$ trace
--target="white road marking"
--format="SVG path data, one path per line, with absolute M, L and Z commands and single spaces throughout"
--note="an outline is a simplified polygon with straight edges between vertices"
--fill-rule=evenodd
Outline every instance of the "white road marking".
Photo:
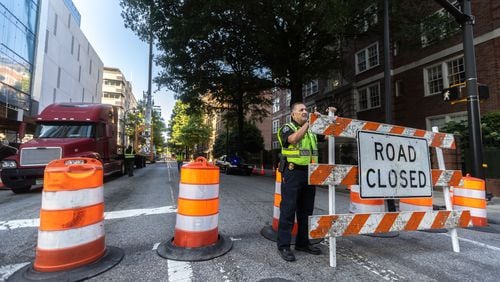
M 381 266 L 365 257 L 361 256 L 361 255 L 354 252 L 350 249 L 337 245 L 337 249 L 338 255 L 342 256 L 351 260 L 355 263 L 364 268 L 370 272 L 382 278 L 383 280 L 390 281 L 407 280 L 406 278 L 396 273 L 392 270 L 388 269 L 383 269 Z M 329 245 L 327 240 L 320 243 L 327 246 Z
M 157 250 L 157 249 L 160 244 L 161 243 L 155 243 L 152 249 L 153 250 Z
M 490 249 L 496 251 L 500 251 L 500 248 L 498 247 L 493 246 L 479 242 L 472 240 L 464 238 L 459 238 L 461 237 L 457 238 L 461 241 L 467 242 L 475 245 Z M 441 233 L 437 233 L 440 235 L 444 236 L 451 237 L 449 234 Z
M 172 282 L 185 281 L 192 281 L 193 279 L 193 273 L 191 265 L 189 262 L 177 261 L 171 260 L 167 260 L 168 270 L 168 281 Z
M 116 219 L 132 217 L 147 215 L 153 215 L 160 214 L 173 213 L 177 211 L 176 207 L 170 206 L 163 206 L 165 207 L 152 208 L 140 209 L 136 209 L 117 211 L 105 212 L 104 216 L 106 220 L 112 219 Z M 0 221 L 0 231 L 7 230 L 11 230 L 19 228 L 34 227 L 39 227 L 39 218 L 35 218 L 33 219 L 26 219 L 14 220 Z
M 0 281 L 4 281 L 10 276 L 18 270 L 28 264 L 29 264 L 29 262 L 25 262 L 23 263 L 13 264 L 4 266 L 0 266 Z
M 243 239 L 239 238 L 236 238 L 230 237 L 231 241 L 240 241 Z

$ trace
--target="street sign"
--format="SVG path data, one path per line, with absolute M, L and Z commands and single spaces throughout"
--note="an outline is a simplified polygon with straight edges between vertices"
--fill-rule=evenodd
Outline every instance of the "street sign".
M 358 131 L 358 149 L 360 194 L 361 198 L 391 198 L 424 197 L 432 197 L 432 180 L 428 144 L 426 139 L 421 138 L 387 134 L 383 133 L 363 131 Z

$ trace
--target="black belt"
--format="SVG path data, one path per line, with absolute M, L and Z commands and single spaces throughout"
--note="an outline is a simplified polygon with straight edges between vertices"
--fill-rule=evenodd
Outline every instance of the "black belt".
M 298 165 L 294 163 L 287 163 L 289 164 L 293 164 L 293 170 L 309 171 L 308 170 L 308 165 Z

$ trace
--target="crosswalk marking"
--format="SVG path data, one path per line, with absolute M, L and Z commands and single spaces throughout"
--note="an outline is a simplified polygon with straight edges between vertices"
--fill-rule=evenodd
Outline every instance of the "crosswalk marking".
M 147 215 L 153 215 L 160 214 L 173 213 L 178 210 L 173 206 L 164 206 L 164 207 L 137 209 L 124 210 L 118 211 L 105 212 L 104 216 L 106 220 L 114 219 L 118 219 L 132 217 Z M 26 219 L 14 220 L 0 221 L 0 231 L 18 229 L 18 228 L 37 227 L 39 226 L 39 218 L 35 218 L 31 219 Z

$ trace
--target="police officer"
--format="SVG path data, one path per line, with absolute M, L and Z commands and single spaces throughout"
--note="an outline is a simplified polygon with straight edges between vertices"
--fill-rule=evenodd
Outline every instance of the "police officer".
M 308 184 L 308 163 L 318 163 L 318 151 L 317 142 L 325 140 L 324 136 L 317 136 L 310 131 L 308 120 L 309 116 L 306 107 L 302 102 L 294 103 L 291 107 L 291 122 L 284 125 L 278 130 L 278 139 L 281 145 L 281 154 L 285 157 L 286 161 L 282 174 L 280 213 L 277 244 L 279 254 L 286 261 L 295 261 L 295 254 L 290 250 L 291 238 L 291 233 L 296 215 L 298 226 L 298 232 L 296 238 L 295 250 L 306 252 L 310 254 L 317 255 L 321 254 L 321 249 L 311 245 L 308 238 L 308 216 L 312 215 L 314 207 L 315 187 Z M 332 112 L 337 111 L 333 106 L 327 109 Z
M 130 144 L 125 151 L 125 163 L 129 178 L 133 176 L 134 165 L 135 161 L 135 152 L 132 146 Z
M 180 172 L 181 167 L 182 167 L 184 159 L 184 154 L 183 152 L 179 152 L 177 155 L 177 160 L 178 172 Z

